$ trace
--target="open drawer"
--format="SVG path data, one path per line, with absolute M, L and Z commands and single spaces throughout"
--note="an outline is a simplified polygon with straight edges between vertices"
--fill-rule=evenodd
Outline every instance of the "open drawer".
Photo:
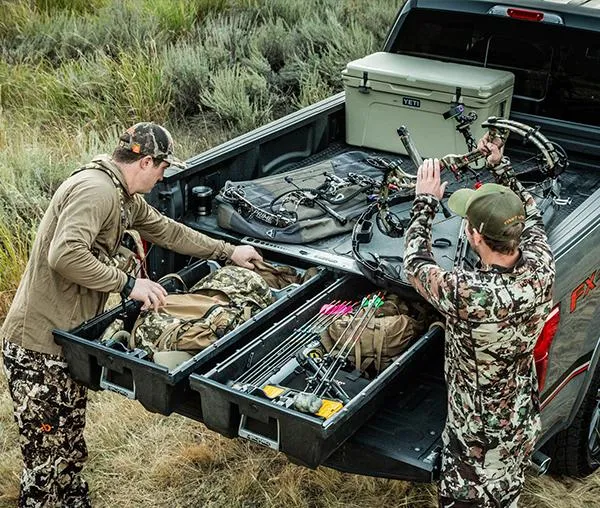
M 131 330 L 140 312 L 140 304 L 130 300 L 84 323 L 71 331 L 53 330 L 55 341 L 61 345 L 72 377 L 93 390 L 107 389 L 137 400 L 150 411 L 168 415 L 175 411 L 200 421 L 202 420 L 201 405 L 197 399 L 198 394 L 189 390 L 188 377 L 191 372 L 210 370 L 217 362 L 231 355 L 234 351 L 287 315 L 291 308 L 296 308 L 323 289 L 330 279 L 330 273 L 320 269 L 316 275 L 302 284 L 292 284 L 283 289 L 273 291 L 275 302 L 185 362 L 170 370 L 166 367 L 144 359 L 138 350 L 126 351 L 117 344 L 109 346 L 99 341 L 107 327 L 117 319 L 123 319 L 127 331 Z M 215 261 L 198 261 L 176 273 L 189 288 L 219 266 Z M 175 291 L 175 282 L 171 277 L 162 284 L 169 291 Z
M 202 412 L 206 426 L 228 437 L 240 436 L 285 453 L 295 462 L 313 468 L 321 464 L 377 410 L 383 401 L 387 387 L 411 365 L 415 357 L 429 351 L 429 345 L 443 335 L 443 330 L 435 325 L 423 335 L 415 337 L 411 345 L 388 367 L 373 379 L 367 379 L 354 369 L 344 368 L 338 371 L 329 385 L 335 395 L 324 395 L 317 389 L 316 393 L 323 398 L 323 406 L 316 412 L 298 410 L 296 405 L 290 403 L 290 397 L 298 393 L 312 391 L 309 372 L 315 373 L 315 368 L 297 368 L 307 356 L 298 359 L 297 353 L 302 347 L 286 352 L 287 340 L 307 332 L 307 326 L 323 313 L 323 307 L 334 302 L 354 301 L 378 290 L 362 277 L 344 276 L 313 298 L 283 321 L 205 374 L 197 371 L 190 376 L 190 387 L 201 395 Z M 262 364 L 266 366 L 255 375 L 248 377 L 251 368 Z M 277 395 L 276 389 L 288 389 L 290 396 Z M 331 409 L 337 400 L 338 406 L 332 411 L 322 410 L 326 406 Z M 335 386 L 344 388 L 337 396 Z

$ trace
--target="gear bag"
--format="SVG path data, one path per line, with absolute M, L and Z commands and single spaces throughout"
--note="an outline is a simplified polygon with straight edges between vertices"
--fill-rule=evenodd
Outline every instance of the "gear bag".
M 412 342 L 423 334 L 427 325 L 426 311 L 418 304 L 413 304 L 411 308 L 395 294 L 387 294 L 383 306 L 379 308 L 375 317 L 371 318 L 347 359 L 362 372 L 370 375 L 379 373 L 384 370 L 408 348 Z M 355 321 L 353 328 L 346 330 L 351 320 L 351 316 L 344 316 L 331 324 L 321 337 L 321 341 L 326 350 L 330 351 L 338 339 L 344 334 L 340 342 L 334 350 L 338 351 L 348 337 L 352 336 L 352 330 L 359 326 L 359 320 Z
M 166 305 L 160 308 L 158 312 L 151 310 L 141 312 L 132 329 L 129 345 L 131 349 L 138 348 L 146 350 L 151 360 L 155 352 L 172 350 L 185 351 L 194 354 L 205 348 L 264 308 L 273 303 L 273 295 L 265 280 L 255 272 L 238 266 L 225 266 L 207 276 L 192 287 L 189 293 L 181 294 L 170 294 L 166 296 Z
M 309 243 L 316 240 L 352 230 L 354 221 L 369 206 L 368 195 L 374 192 L 372 183 L 381 181 L 383 170 L 368 163 L 371 155 L 360 151 L 352 151 L 301 169 L 250 181 L 228 182 L 216 197 L 217 203 L 217 219 L 219 226 L 245 235 L 267 240 L 288 243 Z

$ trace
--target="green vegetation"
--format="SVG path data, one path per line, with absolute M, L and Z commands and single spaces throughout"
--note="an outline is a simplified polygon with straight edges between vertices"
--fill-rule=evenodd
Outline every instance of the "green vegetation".
M 119 131 L 140 120 L 152 120 L 166 125 L 174 132 L 180 153 L 187 157 L 341 90 L 341 71 L 346 62 L 380 48 L 387 27 L 401 2 L 342 0 L 41 0 L 1 0 L 0 7 L 0 263 L 0 317 L 18 282 L 36 227 L 54 190 L 70 171 L 96 153 L 110 150 Z

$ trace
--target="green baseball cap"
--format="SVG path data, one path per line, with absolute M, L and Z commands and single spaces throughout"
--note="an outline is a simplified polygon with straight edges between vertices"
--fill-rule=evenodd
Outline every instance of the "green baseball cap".
M 519 196 L 507 187 L 492 183 L 487 183 L 476 189 L 461 189 L 453 193 L 448 200 L 448 206 L 456 214 L 467 218 L 472 227 L 485 236 L 498 241 L 513 240 L 517 238 L 510 234 L 511 228 L 514 224 L 525 222 L 525 212 L 523 204 Z
M 173 155 L 174 143 L 171 135 L 168 130 L 157 124 L 150 122 L 142 122 L 134 125 L 125 131 L 119 138 L 119 147 L 133 152 L 139 154 L 152 156 L 154 158 L 167 161 L 170 165 L 185 169 L 187 164 Z

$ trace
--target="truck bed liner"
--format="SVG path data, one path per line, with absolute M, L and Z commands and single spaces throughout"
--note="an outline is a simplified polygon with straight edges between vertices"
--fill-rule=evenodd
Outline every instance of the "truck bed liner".
M 263 249 L 339 269 L 345 272 L 360 274 L 360 269 L 352 257 L 352 243 L 350 234 L 338 235 L 307 244 L 284 244 L 249 238 L 235 232 L 218 227 L 215 209 L 211 216 L 199 218 L 190 213 L 182 220 L 186 225 L 212 236 L 226 240 L 247 243 Z M 600 173 L 591 165 L 573 162 L 568 170 L 559 177 L 562 184 L 561 197 L 567 200 L 567 204 L 554 209 L 554 214 L 547 224 L 548 233 L 589 196 L 600 184 Z M 286 171 L 324 161 L 340 154 L 356 150 L 356 148 L 341 142 L 331 143 L 328 148 L 287 168 Z M 531 160 L 532 153 L 525 150 L 520 146 L 508 152 L 517 171 L 521 172 L 528 167 L 533 167 L 535 162 Z M 367 149 L 362 149 L 367 153 L 379 157 L 387 157 L 402 160 L 404 169 L 409 172 L 415 172 L 414 166 L 408 156 Z M 452 175 L 446 175 L 445 179 L 449 181 L 448 192 L 452 192 L 460 188 L 473 185 L 474 181 L 466 178 L 458 182 Z M 480 175 L 482 181 L 493 181 L 492 176 L 483 169 Z M 534 173 L 531 180 L 539 180 L 539 175 Z M 523 174 L 522 181 L 527 182 L 528 176 Z

